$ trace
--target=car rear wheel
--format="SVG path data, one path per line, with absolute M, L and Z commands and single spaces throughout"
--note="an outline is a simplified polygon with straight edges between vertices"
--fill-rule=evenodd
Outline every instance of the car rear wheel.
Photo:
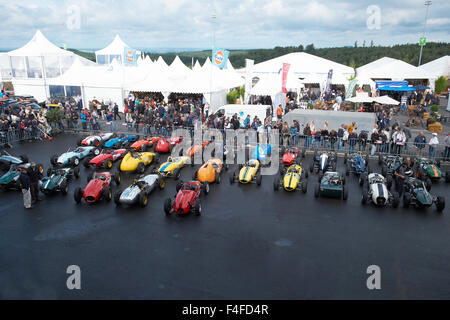
M 445 206 L 445 198 L 438 196 L 436 202 L 436 208 L 438 212 L 442 212 L 444 210 Z
M 117 170 L 113 176 L 114 182 L 115 180 L 116 185 L 120 185 L 121 179 L 119 171 L 118 172 Z
M 74 194 L 74 199 L 77 204 L 79 204 L 81 201 L 82 197 L 82 193 L 83 193 L 81 188 L 79 187 L 75 189 Z
M 154 163 L 158 164 L 159 162 L 160 164 L 160 155 L 159 154 L 155 154 L 154 159 L 153 158 Z
M 193 210 L 196 216 L 200 216 L 202 211 L 202 208 L 200 200 L 197 200 L 194 206 Z
M 232 175 L 230 175 L 229 181 L 230 179 L 230 184 L 233 184 L 235 181 L 235 174 L 234 171 Z
M 136 171 L 140 174 L 143 174 L 145 171 L 145 167 L 144 163 L 140 162 L 141 163 L 138 163 Z
M 145 192 L 141 192 L 139 195 L 139 205 L 143 208 L 147 206 L 148 200 L 148 196 Z
M 193 181 L 194 180 L 197 180 L 198 170 L 195 170 L 192 176 Z
M 114 198 L 114 203 L 117 205 L 115 206 L 120 206 L 121 204 L 120 199 L 122 192 L 123 191 L 119 191 L 115 193 Z
M 431 191 L 432 186 L 432 182 L 430 178 L 428 176 L 425 180 L 425 184 L 427 191 Z
M 219 172 L 216 172 L 216 176 L 215 181 L 217 184 L 220 184 L 221 180 L 221 176 Z
M 94 148 L 96 149 L 93 149 L 92 153 L 96 156 L 98 156 L 100 154 L 100 150 L 98 148 Z
M 203 191 L 205 195 L 208 195 L 210 190 L 210 186 L 208 181 L 206 181 L 203 185 Z
M 69 190 L 68 184 L 67 180 L 63 180 L 61 183 L 60 188 L 61 192 L 63 195 L 67 195 L 67 194 Z
M 363 190 L 361 202 L 363 205 L 367 203 L 368 197 L 368 192 L 367 190 Z
M 104 163 L 104 167 L 108 169 L 111 169 L 113 165 L 113 162 L 109 159 L 107 159 Z
M 29 160 L 27 156 L 25 155 L 20 155 L 19 157 L 23 163 L 29 163 Z
M 107 202 L 110 202 L 112 199 L 112 192 L 110 187 L 109 187 L 105 190 L 104 195 L 104 196 Z
M 50 160 L 51 164 L 54 166 L 58 165 L 57 164 L 58 157 L 57 155 L 53 155 Z
M 176 192 L 180 192 L 179 191 L 182 187 L 183 186 L 183 182 L 181 181 L 179 181 L 176 186 Z
M 306 194 L 307 192 L 307 181 L 302 181 L 302 190 L 303 194 Z
M 83 162 L 83 164 L 85 168 L 89 168 L 90 166 L 90 160 L 91 160 L 90 158 L 86 158 Z
M 277 176 L 276 176 L 273 183 L 274 189 L 274 191 L 278 191 L 280 187 L 280 178 Z
M 170 215 L 172 210 L 172 200 L 169 198 L 165 200 L 164 205 L 164 211 L 166 215 Z
M 76 167 L 78 167 L 78 166 L 80 163 L 80 159 L 77 158 L 79 157 L 73 157 L 72 160 L 73 165 Z

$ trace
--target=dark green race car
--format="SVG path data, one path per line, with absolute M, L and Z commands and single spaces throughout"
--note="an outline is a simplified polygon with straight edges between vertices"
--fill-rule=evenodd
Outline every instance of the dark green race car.
M 321 178 L 319 183 L 315 186 L 315 197 L 317 198 L 321 196 L 328 197 L 341 198 L 346 201 L 348 197 L 348 190 L 345 185 L 346 181 L 344 176 L 337 172 L 326 172 L 322 178 Z
M 445 177 L 445 182 L 450 182 L 450 172 L 448 171 L 444 175 L 440 167 L 440 163 L 430 159 L 426 158 L 418 158 L 415 163 L 414 170 L 415 176 L 423 181 L 428 185 L 432 182 L 436 182 Z
M 47 176 L 43 180 L 40 188 L 41 192 L 47 195 L 56 192 L 60 192 L 65 196 L 68 192 L 69 187 L 68 186 L 70 180 L 74 177 L 77 179 L 80 177 L 80 171 L 79 167 L 75 167 L 74 169 L 70 168 L 55 169 L 49 168 L 47 172 Z
M 434 203 L 438 212 L 442 212 L 445 207 L 445 198 L 439 196 L 437 197 L 432 196 L 427 189 L 423 181 L 412 177 L 409 177 L 405 182 L 404 188 L 403 203 L 403 207 L 406 208 L 413 206 L 421 208 L 431 207 Z

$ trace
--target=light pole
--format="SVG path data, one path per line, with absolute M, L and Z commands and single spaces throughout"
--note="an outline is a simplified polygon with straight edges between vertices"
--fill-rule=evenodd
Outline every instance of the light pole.
M 424 22 L 423 37 L 422 37 L 424 40 L 425 36 L 426 27 L 427 23 L 428 13 L 429 6 L 433 5 L 432 4 L 432 1 L 428 0 L 423 4 L 427 7 L 426 8 L 425 23 Z M 421 64 L 422 54 L 425 43 L 422 43 L 419 45 L 421 46 L 420 53 L 419 62 L 418 66 L 422 65 Z M 422 38 L 421 41 L 422 42 Z

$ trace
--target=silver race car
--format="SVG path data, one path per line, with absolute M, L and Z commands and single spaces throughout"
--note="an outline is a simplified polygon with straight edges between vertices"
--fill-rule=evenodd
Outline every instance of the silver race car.
M 135 182 L 123 191 L 119 191 L 115 194 L 114 199 L 117 206 L 124 205 L 133 205 L 137 203 L 142 207 L 146 206 L 148 202 L 148 197 L 152 191 L 158 188 L 161 190 L 165 188 L 165 179 L 161 175 L 155 174 L 150 174 L 134 181 Z
M 397 208 L 399 204 L 399 196 L 397 192 L 392 193 L 389 191 L 390 187 L 387 183 L 386 179 L 380 174 L 376 173 L 371 173 L 373 174 L 369 174 L 366 184 L 364 187 L 362 197 L 362 204 L 367 204 L 365 203 L 372 202 L 377 206 L 384 207 L 389 205 L 393 207 L 393 208 Z

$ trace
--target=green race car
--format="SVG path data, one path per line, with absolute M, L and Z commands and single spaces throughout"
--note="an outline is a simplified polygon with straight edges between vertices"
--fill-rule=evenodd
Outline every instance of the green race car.
M 346 201 L 348 197 L 348 190 L 345 185 L 346 181 L 343 175 L 337 172 L 325 172 L 324 176 L 320 180 L 320 182 L 316 185 L 314 194 L 316 198 L 319 198 L 320 196 L 327 197 L 341 198 Z
M 436 182 L 445 177 L 445 182 L 450 182 L 450 171 L 447 171 L 444 175 L 440 167 L 440 163 L 430 159 L 426 158 L 418 158 L 415 162 L 414 168 L 414 172 L 417 178 L 421 179 L 423 181 L 428 185 L 432 182 Z
M 41 192 L 47 195 L 56 192 L 60 192 L 65 196 L 68 192 L 68 185 L 70 180 L 74 177 L 77 179 L 80 177 L 80 171 L 79 167 L 75 167 L 74 169 L 70 168 L 55 169 L 49 168 L 47 172 L 47 176 L 43 180 L 40 188 Z

